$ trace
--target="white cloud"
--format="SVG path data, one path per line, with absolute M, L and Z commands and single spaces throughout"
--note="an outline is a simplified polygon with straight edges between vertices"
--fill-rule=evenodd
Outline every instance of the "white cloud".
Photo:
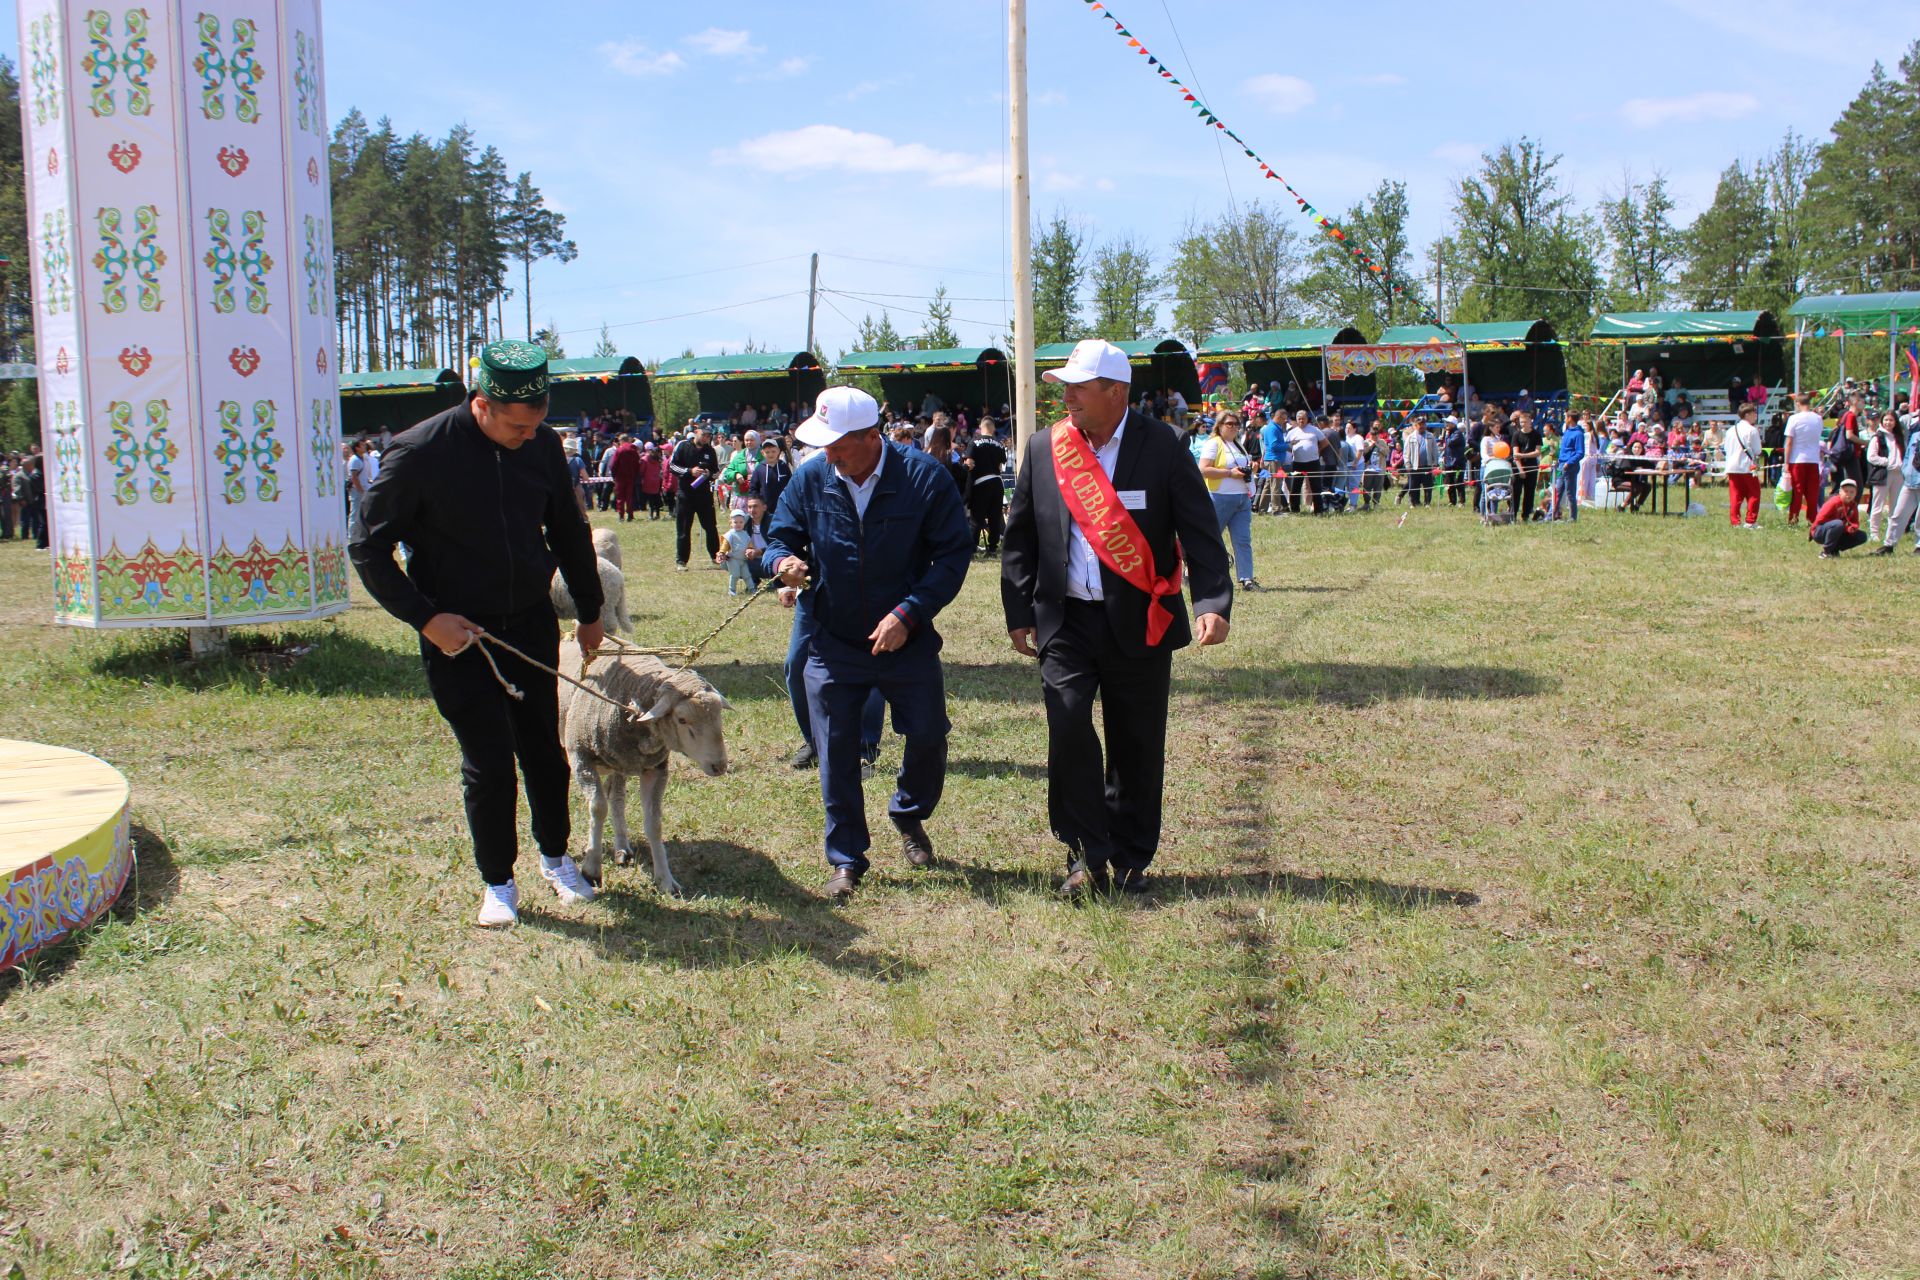
M 778 74 L 784 76 L 796 76 L 805 72 L 812 65 L 812 58 L 804 56 L 797 56 L 782 60 L 776 69 Z
M 639 77 L 670 74 L 678 70 L 685 64 L 679 53 L 670 51 L 655 53 L 643 42 L 636 40 L 602 43 L 598 50 L 607 60 L 612 69 L 622 74 Z
M 772 174 L 818 173 L 824 171 L 870 175 L 921 176 L 937 187 L 999 188 L 1003 176 L 997 159 L 935 149 L 922 144 L 897 142 L 885 136 L 817 123 L 793 130 L 771 132 L 714 153 L 717 162 L 742 164 Z
M 1408 83 L 1407 77 L 1401 74 L 1392 72 L 1386 72 L 1357 76 L 1355 82 L 1363 86 L 1378 87 L 1391 87 L 1404 85 Z
M 1634 128 L 1652 128 L 1664 125 L 1737 120 L 1758 111 L 1762 104 L 1755 95 L 1743 92 L 1709 90 L 1681 97 L 1632 99 L 1622 104 L 1620 114 Z
M 750 44 L 750 32 L 743 30 L 729 30 L 718 28 L 709 28 L 701 32 L 686 37 L 686 42 L 705 53 L 718 57 L 750 55 L 762 52 L 761 48 Z
M 1467 166 L 1477 164 L 1482 157 L 1482 149 L 1474 144 L 1455 141 L 1449 141 L 1436 146 L 1430 154 L 1436 159 L 1455 166 Z
M 1068 101 L 1067 95 L 1063 91 L 1055 90 L 1047 90 L 1034 95 L 1031 100 L 1032 105 L 1039 107 L 1047 107 L 1064 106 Z
M 1042 175 L 1040 186 L 1043 191 L 1050 193 L 1062 193 L 1080 190 L 1085 184 L 1085 180 L 1080 175 L 1058 171 L 1049 171 Z
M 1246 81 L 1243 87 L 1246 92 L 1260 101 L 1272 111 L 1279 114 L 1291 114 L 1311 105 L 1317 100 L 1317 94 L 1309 83 L 1297 77 L 1275 73 L 1269 73 L 1253 77 Z

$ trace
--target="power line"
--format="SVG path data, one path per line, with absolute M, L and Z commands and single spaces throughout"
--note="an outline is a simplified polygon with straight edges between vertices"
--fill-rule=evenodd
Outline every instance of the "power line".
M 569 296 L 681 280 L 782 263 L 807 256 L 803 254 L 795 254 L 782 257 L 703 270 L 636 280 L 625 280 L 598 286 L 590 286 L 578 289 L 545 291 L 542 296 Z
M 1002 278 L 1001 273 L 989 272 L 967 269 L 935 266 L 928 264 L 907 262 L 896 260 L 865 257 L 823 251 L 822 256 L 849 261 L 892 266 L 949 274 L 978 276 L 994 279 Z
M 801 289 L 780 294 L 698 310 L 658 317 L 559 332 L 559 337 L 582 333 L 597 333 L 601 327 L 609 330 L 651 324 L 727 311 L 803 295 L 808 291 Z

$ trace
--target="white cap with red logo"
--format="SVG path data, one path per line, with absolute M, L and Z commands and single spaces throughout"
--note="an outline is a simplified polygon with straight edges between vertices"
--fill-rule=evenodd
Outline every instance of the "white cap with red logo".
M 846 435 L 874 427 L 880 422 L 879 405 L 870 394 L 851 386 L 836 386 L 825 389 L 817 398 L 814 414 L 795 429 L 796 438 L 804 444 L 815 447 L 831 445 Z
M 1076 344 L 1063 368 L 1048 371 L 1042 375 L 1044 380 L 1057 383 L 1079 383 L 1101 378 L 1131 384 L 1131 366 L 1126 353 L 1113 344 L 1099 339 L 1087 339 Z

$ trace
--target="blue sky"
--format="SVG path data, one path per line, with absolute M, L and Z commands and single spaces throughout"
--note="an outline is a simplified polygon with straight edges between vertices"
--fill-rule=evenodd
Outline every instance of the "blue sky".
M 1006 330 L 1005 35 L 1002 0 L 711 4 L 326 0 L 327 99 L 336 118 L 351 106 L 437 137 L 461 119 L 533 176 L 568 220 L 580 259 L 534 272 L 535 323 L 556 319 L 571 352 L 584 355 L 606 322 L 622 350 L 646 358 L 759 344 L 794 349 L 805 340 L 807 253 L 822 253 L 817 347 L 830 356 L 851 345 L 859 317 L 889 306 L 902 333 L 917 333 L 928 293 L 946 283 L 964 341 L 985 342 Z M 1688 218 L 1709 200 L 1720 169 L 1771 149 L 1789 127 L 1820 139 L 1879 58 L 1891 66 L 1920 31 L 1914 0 L 1860 0 L 1843 7 L 1793 0 L 1681 0 L 1612 6 L 1380 1 L 1364 6 L 1217 0 L 1116 0 L 1119 17 L 1304 194 L 1332 215 L 1388 177 L 1407 181 L 1420 244 L 1445 231 L 1452 184 L 1486 147 L 1529 133 L 1564 155 L 1562 170 L 1583 203 L 1619 188 L 1623 172 L 1665 172 Z M 1081 0 L 1028 0 L 1036 214 L 1066 207 L 1097 239 L 1129 231 L 1162 252 L 1187 222 L 1264 193 L 1257 169 L 1214 137 Z M 4 50 L 18 62 L 14 5 L 5 4 Z

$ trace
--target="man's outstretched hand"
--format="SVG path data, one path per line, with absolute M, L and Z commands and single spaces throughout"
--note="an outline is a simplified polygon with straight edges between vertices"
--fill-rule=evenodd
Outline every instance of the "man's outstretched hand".
M 440 613 L 433 616 L 421 630 L 424 637 L 444 654 L 451 656 L 463 650 L 471 641 L 472 637 L 483 634 L 483 628 L 461 615 L 450 613 Z

